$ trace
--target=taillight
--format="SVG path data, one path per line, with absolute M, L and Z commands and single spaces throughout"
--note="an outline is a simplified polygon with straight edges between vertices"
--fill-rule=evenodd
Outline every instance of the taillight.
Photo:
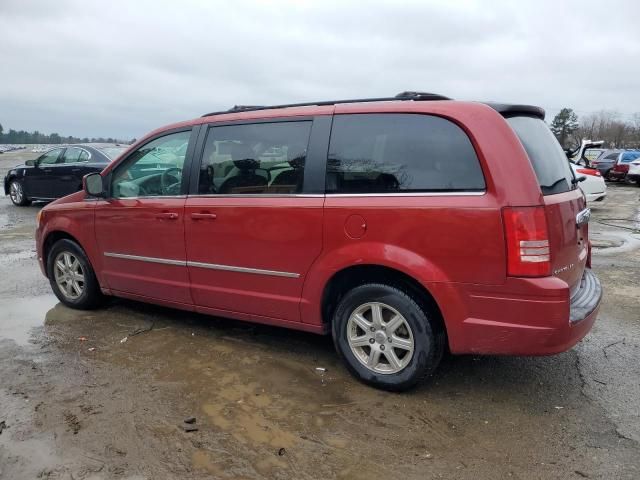
M 629 169 L 629 165 L 627 164 L 618 164 L 613 167 L 613 171 L 617 172 L 626 173 L 627 173 Z
M 547 225 L 544 207 L 509 207 L 503 209 L 503 217 L 507 250 L 507 275 L 512 276 L 537 277 L 549 276 L 551 272 L 550 254 Z
M 583 168 L 585 169 L 577 169 L 576 172 L 584 175 L 599 176 L 601 176 L 600 172 L 596 169 L 589 169 Z

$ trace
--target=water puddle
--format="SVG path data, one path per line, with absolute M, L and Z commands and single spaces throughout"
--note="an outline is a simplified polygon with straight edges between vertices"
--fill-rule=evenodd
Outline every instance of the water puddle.
M 620 232 L 604 231 L 602 232 L 590 232 L 590 237 L 592 244 L 594 253 L 602 255 L 609 255 L 629 252 L 640 248 L 640 239 L 635 235 L 630 232 Z
M 58 303 L 58 299 L 53 295 L 48 295 L 25 298 L 21 298 L 3 299 L 0 309 L 0 339 L 9 339 L 14 341 L 20 345 L 25 345 L 29 343 L 32 329 L 43 325 L 48 311 Z

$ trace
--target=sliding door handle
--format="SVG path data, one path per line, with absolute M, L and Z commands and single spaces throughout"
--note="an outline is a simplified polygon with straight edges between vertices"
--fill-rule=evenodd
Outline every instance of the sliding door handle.
M 171 212 L 164 212 L 156 215 L 156 218 L 162 220 L 177 220 L 179 216 L 177 213 Z
M 212 213 L 192 213 L 191 215 L 191 219 L 195 221 L 202 220 L 215 220 L 217 217 L 217 215 Z

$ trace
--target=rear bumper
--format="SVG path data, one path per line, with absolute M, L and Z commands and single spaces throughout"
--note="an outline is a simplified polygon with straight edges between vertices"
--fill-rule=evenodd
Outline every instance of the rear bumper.
M 603 201 L 606 197 L 607 194 L 605 190 L 604 192 L 594 193 L 584 193 L 588 203 Z
M 443 312 L 452 353 L 464 354 L 519 355 L 534 356 L 556 354 L 570 349 L 590 331 L 596 319 L 602 297 L 600 282 L 590 269 L 585 269 L 580 287 L 569 299 L 569 288 L 565 282 L 555 277 L 529 279 L 521 278 L 510 278 L 505 285 L 492 287 L 473 286 L 468 288 L 465 296 L 457 306 L 458 312 L 450 312 L 463 316 L 459 321 L 449 317 L 445 307 Z
M 611 179 L 615 179 L 620 180 L 625 179 L 626 175 L 627 177 L 627 172 L 622 172 L 614 171 L 613 169 L 608 172 L 608 177 Z

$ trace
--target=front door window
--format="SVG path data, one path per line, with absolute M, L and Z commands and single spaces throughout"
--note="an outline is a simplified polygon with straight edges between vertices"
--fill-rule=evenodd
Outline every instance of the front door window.
M 38 165 L 51 165 L 57 163 L 58 158 L 62 150 L 60 149 L 54 149 L 44 154 L 38 158 Z
M 111 192 L 114 198 L 128 198 L 166 196 L 175 196 L 181 193 L 182 176 L 184 163 L 191 131 L 183 131 L 157 138 L 139 148 L 114 170 Z

